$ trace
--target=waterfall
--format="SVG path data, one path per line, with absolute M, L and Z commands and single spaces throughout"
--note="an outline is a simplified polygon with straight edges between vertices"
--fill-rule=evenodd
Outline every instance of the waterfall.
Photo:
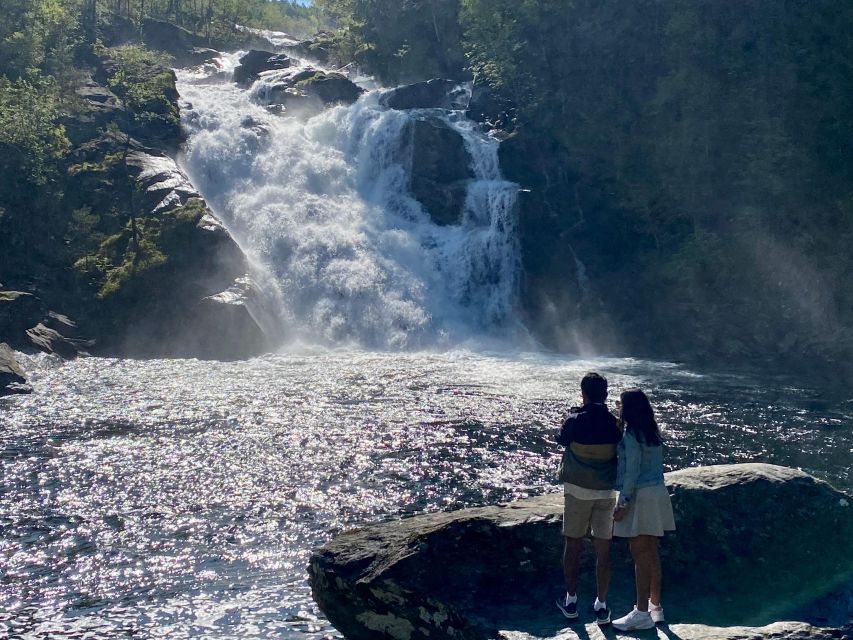
M 520 262 L 517 235 L 516 185 L 501 178 L 497 152 L 499 143 L 484 134 L 460 112 L 429 109 L 428 114 L 462 136 L 474 178 L 468 181 L 458 224 L 439 225 L 410 192 L 413 153 L 411 123 L 428 115 L 424 110 L 398 111 L 381 106 L 381 90 L 366 92 L 354 105 L 331 107 L 309 118 L 276 113 L 264 104 L 274 78 L 265 73 L 251 88 L 242 89 L 229 80 L 239 54 L 224 55 L 219 66 L 178 72 L 187 142 L 181 162 L 186 172 L 256 265 L 257 274 L 275 301 L 282 335 L 292 341 L 328 345 L 347 344 L 379 349 L 404 349 L 448 346 L 480 337 L 512 340 L 521 331 L 515 312 L 519 284 Z

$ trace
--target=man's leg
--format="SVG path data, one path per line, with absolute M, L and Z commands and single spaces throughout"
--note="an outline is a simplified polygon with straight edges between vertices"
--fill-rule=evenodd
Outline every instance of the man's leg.
M 612 563 L 610 553 L 611 539 L 593 538 L 593 544 L 596 554 L 596 567 L 597 597 L 602 602 L 606 602 L 612 574 Z
M 565 542 L 563 556 L 563 567 L 566 590 L 569 595 L 576 595 L 577 591 L 577 583 L 581 551 L 582 547 L 582 538 L 575 538 L 564 536 Z
M 612 566 L 610 550 L 613 528 L 613 513 L 616 503 L 615 499 L 596 500 L 591 518 L 591 528 L 593 539 L 593 544 L 596 554 L 596 569 L 597 591 L 598 600 L 604 604 L 608 593 L 612 574 Z
M 594 501 L 581 500 L 567 493 L 564 497 L 564 514 L 563 529 L 564 543 L 563 566 L 566 590 L 569 595 L 575 596 L 576 592 L 582 542 L 589 529 Z

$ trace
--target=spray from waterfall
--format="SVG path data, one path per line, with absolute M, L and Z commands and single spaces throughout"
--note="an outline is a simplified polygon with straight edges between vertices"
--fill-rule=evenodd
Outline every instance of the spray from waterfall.
M 460 112 L 432 110 L 428 113 L 462 136 L 474 176 L 468 183 L 458 224 L 437 224 L 410 192 L 413 150 L 411 131 L 413 121 L 427 116 L 423 110 L 399 111 L 382 106 L 380 90 L 366 93 L 352 106 L 335 106 L 308 118 L 272 112 L 264 102 L 276 77 L 266 73 L 250 88 L 243 90 L 229 80 L 239 54 L 223 56 L 221 68 L 179 72 L 188 138 L 183 164 L 191 179 L 257 265 L 260 277 L 274 300 L 281 334 L 291 341 L 327 345 L 347 344 L 380 349 L 405 349 L 449 346 L 480 337 L 514 341 L 521 329 L 515 314 L 520 274 L 516 201 L 517 185 L 502 179 L 498 161 L 498 142 L 485 135 Z

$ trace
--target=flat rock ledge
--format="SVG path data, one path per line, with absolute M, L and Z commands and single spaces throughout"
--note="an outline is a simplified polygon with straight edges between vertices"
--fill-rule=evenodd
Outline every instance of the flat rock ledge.
M 741 464 L 691 468 L 669 473 L 665 478 L 672 497 L 678 531 L 665 537 L 661 550 L 664 578 L 664 602 L 670 624 L 637 635 L 651 638 L 661 634 L 671 640 L 847 638 L 853 613 L 853 555 L 849 546 L 853 529 L 851 497 L 801 471 L 767 464 Z M 314 599 L 334 626 L 351 640 L 498 639 L 512 640 L 615 637 L 611 628 L 601 632 L 582 609 L 580 621 L 568 628 L 553 603 L 562 591 L 562 495 L 551 494 L 507 504 L 411 517 L 343 533 L 313 552 L 308 569 Z M 629 610 L 634 600 L 632 563 L 624 540 L 613 544 L 614 579 L 608 604 L 617 616 Z M 594 557 L 586 544 L 579 588 L 580 597 L 594 600 Z

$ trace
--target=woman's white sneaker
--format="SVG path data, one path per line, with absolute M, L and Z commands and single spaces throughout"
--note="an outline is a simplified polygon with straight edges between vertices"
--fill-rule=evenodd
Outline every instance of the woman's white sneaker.
M 654 605 L 649 599 L 649 605 L 648 607 L 650 615 L 652 619 L 655 624 L 665 622 L 664 612 L 662 606 L 658 605 Z
M 654 628 L 655 624 L 649 612 L 641 612 L 635 607 L 631 612 L 624 616 L 613 621 L 611 626 L 620 631 L 626 631 L 650 629 Z

